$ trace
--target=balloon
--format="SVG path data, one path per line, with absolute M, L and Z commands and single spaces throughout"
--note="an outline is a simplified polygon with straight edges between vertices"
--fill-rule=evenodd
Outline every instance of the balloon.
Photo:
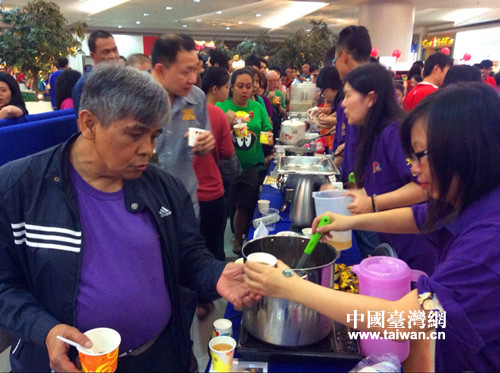
M 375 47 L 374 46 L 371 50 L 371 54 L 370 52 L 371 57 L 376 58 L 378 56 L 379 52 L 377 48 Z
M 464 62 L 465 61 L 469 61 L 471 58 L 471 54 L 467 53 L 465 53 L 463 57 Z
M 401 55 L 401 51 L 399 49 L 395 49 L 392 53 L 392 56 L 396 57 L 396 59 L 400 59 L 399 58 Z
M 442 48 L 440 52 L 443 54 L 448 55 L 449 57 L 450 53 L 450 49 L 447 47 L 443 47 L 445 48 Z

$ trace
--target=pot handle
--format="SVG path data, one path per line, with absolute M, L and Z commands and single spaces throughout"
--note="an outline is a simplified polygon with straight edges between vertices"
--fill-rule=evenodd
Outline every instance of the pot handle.
M 417 282 L 419 277 L 422 276 L 428 277 L 427 273 L 423 272 L 424 271 L 416 270 L 412 269 L 411 271 L 411 275 L 410 280 L 412 282 Z

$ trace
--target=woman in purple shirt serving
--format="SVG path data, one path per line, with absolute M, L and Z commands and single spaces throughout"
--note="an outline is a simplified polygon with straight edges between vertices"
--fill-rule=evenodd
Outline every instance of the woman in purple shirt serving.
M 375 327 L 367 328 L 367 311 L 405 312 L 424 312 L 426 317 L 432 312 L 440 322 L 435 331 L 444 332 L 445 338 L 436 340 L 435 363 L 436 371 L 450 372 L 461 371 L 500 371 L 500 212 L 500 100 L 495 90 L 481 83 L 459 83 L 440 90 L 424 99 L 402 124 L 403 147 L 414 160 L 412 168 L 422 186 L 428 193 L 430 200 L 427 204 L 381 212 L 349 216 L 328 213 L 333 222 L 316 230 L 323 233 L 333 230 L 361 229 L 394 233 L 423 233 L 436 248 L 438 256 L 434 273 L 429 277 L 420 276 L 415 289 L 399 300 L 392 301 L 336 291 L 302 280 L 297 274 L 287 278 L 282 272 L 289 268 L 280 261 L 277 268 L 247 261 L 245 271 L 247 284 L 258 294 L 294 300 L 314 309 L 343 324 L 354 326 L 354 321 L 347 322 L 347 315 L 355 312 L 366 315 L 362 322 L 357 316 L 357 329 L 384 332 L 383 328 Z M 406 323 L 404 331 L 422 331 L 420 326 Z M 424 324 L 424 330 L 431 330 L 431 325 Z M 410 357 L 420 351 L 410 350 Z M 313 222 L 314 231 L 320 217 Z
M 356 154 L 354 165 L 354 173 L 357 189 L 352 189 L 346 194 L 353 197 L 353 202 L 347 206 L 352 214 L 360 214 L 407 206 L 425 201 L 427 197 L 425 192 L 412 176 L 410 159 L 403 151 L 399 138 L 400 121 L 405 114 L 397 104 L 392 77 L 384 67 L 378 64 L 372 63 L 357 67 L 347 75 L 344 90 L 345 97 L 342 104 L 350 124 L 358 127 Z M 412 235 L 400 235 L 378 234 L 379 241 L 389 243 L 396 249 L 398 256 L 412 268 L 422 270 L 431 275 L 435 263 L 436 253 L 429 243 Z M 364 255 L 371 254 L 370 244 L 366 240 L 367 233 L 356 231 L 356 238 Z

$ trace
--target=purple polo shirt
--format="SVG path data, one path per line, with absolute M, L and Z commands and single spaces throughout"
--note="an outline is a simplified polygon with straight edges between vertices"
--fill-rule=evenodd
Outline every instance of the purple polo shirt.
M 365 171 L 365 176 L 364 187 L 368 196 L 375 194 L 379 195 L 396 190 L 412 181 L 415 182 L 417 178 L 412 176 L 410 161 L 403 151 L 400 141 L 399 130 L 399 122 L 395 121 L 386 126 L 380 135 L 375 141 Z M 413 269 L 422 270 L 428 274 L 432 273 L 435 265 L 436 257 L 436 250 L 426 238 L 418 235 L 404 234 L 394 234 L 378 233 L 379 241 L 391 244 L 397 252 L 399 258 L 403 260 Z
M 428 278 L 420 277 L 417 284 L 420 302 L 424 309 L 443 309 L 446 313 L 446 325 L 435 330 L 445 332 L 445 340 L 436 340 L 435 362 L 437 371 L 500 371 L 500 213 L 500 187 L 497 188 L 471 205 L 454 220 L 427 236 L 435 244 L 438 251 L 438 261 L 433 275 Z M 427 205 L 417 205 L 412 207 L 417 227 L 423 227 L 427 214 Z
M 118 331 L 122 338 L 120 353 L 139 347 L 155 337 L 166 327 L 171 315 L 171 306 L 169 294 L 165 284 L 162 262 L 161 247 L 156 229 L 147 211 L 130 213 L 126 210 L 123 189 L 114 193 L 106 193 L 95 189 L 84 181 L 72 166 L 70 176 L 75 186 L 83 237 L 81 270 L 76 305 L 76 327 L 82 332 L 99 327 L 109 327 Z
M 347 120 L 344 112 L 344 108 L 342 106 L 340 102 L 337 106 L 336 113 L 335 136 L 334 136 L 332 153 L 334 153 L 338 146 L 344 143 L 345 141 L 346 130 L 347 124 Z
M 357 136 L 358 129 L 357 126 L 348 124 L 348 121 L 341 103 L 339 103 L 336 113 L 337 122 L 336 127 L 336 133 L 333 146 L 333 152 L 335 152 L 336 148 L 343 143 L 345 144 L 342 166 L 342 172 L 341 176 L 343 182 L 348 182 L 349 174 L 354 170 L 355 158 L 356 154 Z

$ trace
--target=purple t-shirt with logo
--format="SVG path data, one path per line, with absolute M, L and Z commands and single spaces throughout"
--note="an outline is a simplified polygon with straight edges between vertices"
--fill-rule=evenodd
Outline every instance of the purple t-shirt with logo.
M 82 332 L 99 327 L 109 327 L 118 331 L 122 338 L 120 353 L 139 347 L 156 336 L 166 327 L 171 315 L 171 306 L 169 294 L 165 284 L 160 243 L 157 232 L 147 211 L 132 213 L 126 211 L 123 189 L 113 193 L 107 193 L 97 190 L 85 182 L 72 166 L 70 175 L 76 190 L 83 237 L 81 274 L 76 305 L 76 327 Z
M 479 372 L 500 371 L 500 288 L 499 284 L 500 274 L 500 187 L 497 188 L 471 205 L 452 222 L 426 236 L 432 241 L 438 252 L 438 259 L 434 273 L 429 277 L 420 277 L 417 283 L 419 301 L 423 309 L 433 309 L 446 312 L 446 324 L 438 327 L 436 331 L 445 333 L 445 339 L 436 340 L 435 362 L 437 371 L 474 371 Z M 427 216 L 427 205 L 416 205 L 412 208 L 417 227 L 422 228 Z
M 398 189 L 412 181 L 416 181 L 416 177 L 412 176 L 410 161 L 403 151 L 399 134 L 399 122 L 395 121 L 386 126 L 374 144 L 365 170 L 365 176 L 364 187 L 368 196 L 375 194 L 379 195 L 393 191 Z M 404 234 L 394 234 L 378 233 L 380 242 L 386 242 L 392 245 L 397 252 L 399 258 L 403 260 L 413 269 L 421 270 L 430 275 L 434 268 L 437 254 L 435 249 L 423 236 Z

